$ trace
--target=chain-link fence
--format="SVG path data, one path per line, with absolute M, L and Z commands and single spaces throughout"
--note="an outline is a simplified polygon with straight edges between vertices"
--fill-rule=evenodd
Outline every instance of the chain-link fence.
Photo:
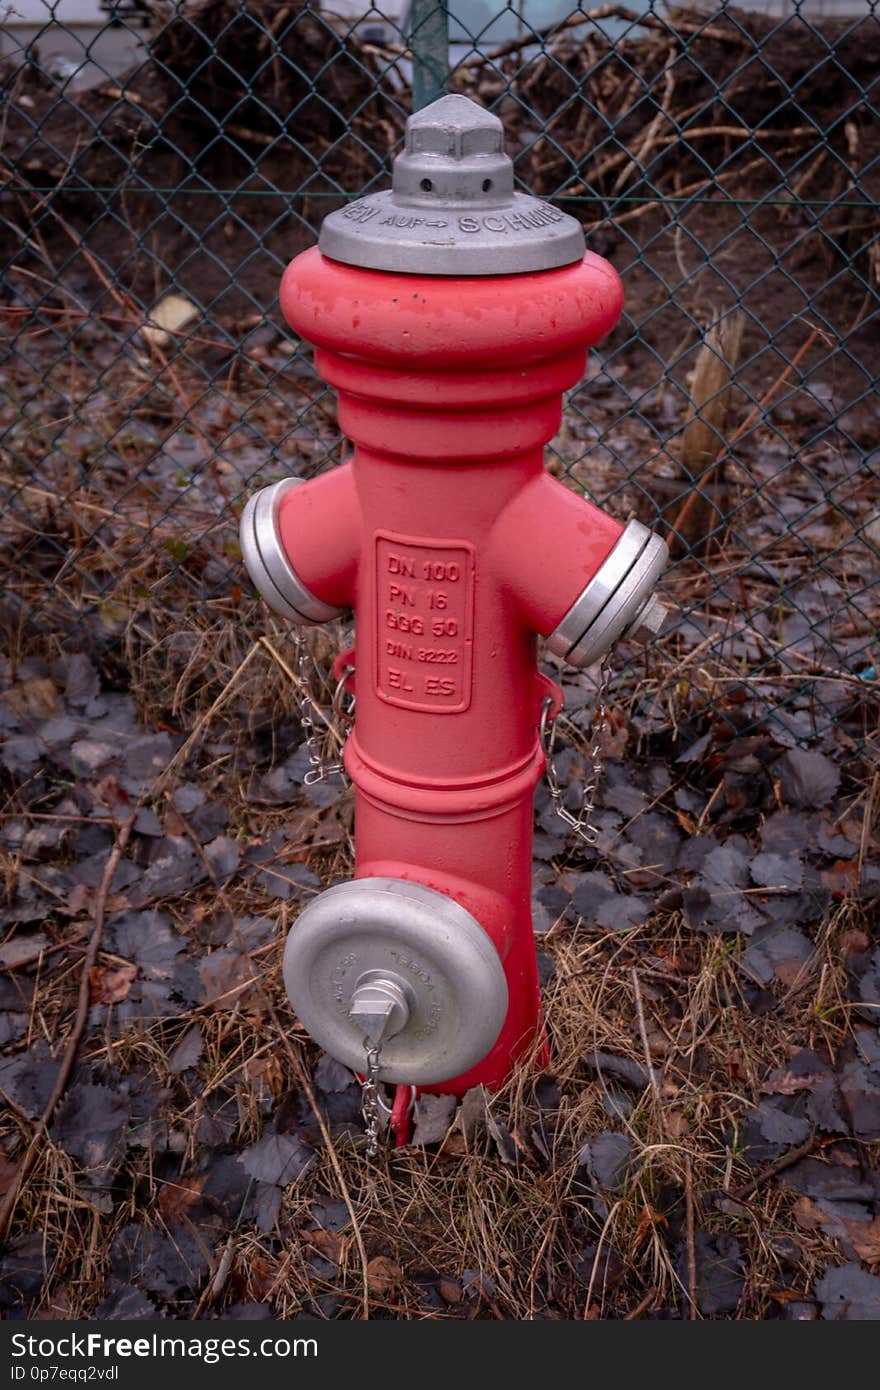
M 325 212 L 386 182 L 407 113 L 445 89 L 466 92 L 503 118 L 519 184 L 580 216 L 592 248 L 611 259 L 623 277 L 627 308 L 620 326 L 593 356 L 588 380 L 571 393 L 549 467 L 622 518 L 631 513 L 668 531 L 677 561 L 666 584 L 678 612 L 649 660 L 636 721 L 643 732 L 706 710 L 733 733 L 769 719 L 782 741 L 834 738 L 856 751 L 876 728 L 879 521 L 877 387 L 880 16 L 875 0 L 752 0 L 751 6 L 571 5 L 569 0 L 399 0 L 339 0 L 325 7 L 296 0 L 17 0 L 2 12 L 3 311 L 9 348 L 1 369 L 3 618 L 11 652 L 50 626 L 125 656 L 186 668 L 196 647 L 219 647 L 252 611 L 237 552 L 236 520 L 246 493 L 285 472 L 308 474 L 337 462 L 342 447 L 332 397 L 315 375 L 309 350 L 283 330 L 275 301 L 284 264 L 313 240 Z

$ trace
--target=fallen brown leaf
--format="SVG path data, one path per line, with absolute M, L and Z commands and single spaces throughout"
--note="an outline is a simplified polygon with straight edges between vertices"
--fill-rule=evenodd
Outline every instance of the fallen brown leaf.
M 161 1189 L 158 1200 L 159 1211 L 168 1221 L 182 1218 L 190 1207 L 199 1199 L 207 1177 L 207 1173 L 198 1177 L 183 1178 L 176 1182 L 169 1182 Z
M 68 896 L 66 911 L 70 916 L 75 917 L 87 910 L 95 895 L 94 889 L 84 884 L 78 883 L 72 887 Z
M 438 1286 L 438 1290 L 441 1296 L 447 1304 L 456 1305 L 462 1301 L 463 1295 L 461 1285 L 455 1280 L 451 1278 L 443 1277 L 439 1281 Z
M 869 1221 L 863 1221 L 844 1220 L 854 1250 L 861 1260 L 868 1264 L 872 1264 L 880 1261 L 880 1218 L 875 1218 Z
M 450 1132 L 444 1140 L 441 1151 L 444 1156 L 461 1157 L 467 1154 L 468 1148 L 466 1139 L 463 1134 L 456 1132 Z
M 796 1200 L 792 1209 L 792 1213 L 797 1224 L 803 1231 L 812 1232 L 824 1228 L 828 1219 L 826 1215 L 816 1203 L 804 1194 Z
M 804 961 L 796 959 L 775 961 L 772 966 L 775 977 L 787 988 L 792 989 L 803 984 L 813 970 L 813 960 Z
M 830 890 L 833 897 L 840 899 L 856 893 L 858 889 L 860 873 L 857 861 L 836 860 L 830 868 L 821 871 L 821 878 L 824 886 Z
M 137 966 L 127 963 L 110 965 L 96 965 L 90 973 L 91 1004 L 116 1004 L 125 1000 L 138 973 Z
M 272 1054 L 265 1057 L 247 1059 L 243 1067 L 243 1071 L 248 1080 L 252 1082 L 261 1082 L 279 1099 L 284 1092 L 284 1076 L 280 1058 L 276 1055 Z
M 340 1263 L 345 1243 L 343 1237 L 336 1233 L 322 1229 L 306 1230 L 301 1232 L 302 1241 L 319 1252 L 327 1259 L 336 1264 Z
M 185 836 L 187 832 L 187 827 L 184 819 L 181 815 L 174 807 L 169 805 L 164 812 L 162 824 L 164 833 L 167 835 L 181 837 Z
M 844 955 L 848 959 L 853 956 L 865 953 L 872 944 L 871 939 L 866 932 L 854 928 L 844 933 L 841 939 L 841 944 Z
M 402 1278 L 402 1270 L 398 1264 L 388 1257 L 384 1256 L 376 1256 L 368 1262 L 366 1271 L 368 1288 L 371 1292 L 381 1295 L 389 1292 L 399 1284 Z
M 690 1133 L 690 1125 L 683 1112 L 674 1110 L 667 1110 L 665 1118 L 665 1127 L 670 1137 L 675 1138 L 682 1138 Z
M 812 1089 L 816 1082 L 821 1079 L 822 1073 L 797 1075 L 791 1072 L 784 1072 L 779 1077 L 767 1081 L 761 1085 L 760 1090 L 762 1094 L 791 1096 L 801 1091 Z
M 29 717 L 39 720 L 46 720 L 55 714 L 57 703 L 57 691 L 53 682 L 47 678 L 34 677 L 14 685 L 0 695 L 4 702 L 20 716 Z

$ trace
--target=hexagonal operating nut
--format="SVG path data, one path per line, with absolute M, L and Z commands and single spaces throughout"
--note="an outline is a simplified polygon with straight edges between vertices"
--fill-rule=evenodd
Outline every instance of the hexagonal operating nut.
M 363 1030 L 364 1038 L 372 1045 L 378 1047 L 384 1039 L 394 1037 L 406 1027 L 410 1014 L 410 1003 L 404 982 L 398 978 L 373 971 L 359 978 L 350 1001 L 349 1015 Z
M 431 204 L 436 210 L 451 205 L 465 209 L 469 203 L 489 207 L 511 201 L 513 194 L 513 165 L 504 150 L 504 132 L 500 119 L 460 93 L 443 97 L 409 117 L 406 125 L 405 148 L 393 163 L 393 189 L 395 198 L 420 205 Z
M 443 97 L 409 117 L 406 123 L 405 148 L 408 153 L 428 153 L 458 160 L 483 155 L 503 155 L 503 125 L 497 117 L 461 94 L 452 94 Z
M 625 637 L 646 645 L 659 636 L 669 610 L 656 595 L 651 595 L 625 633 Z

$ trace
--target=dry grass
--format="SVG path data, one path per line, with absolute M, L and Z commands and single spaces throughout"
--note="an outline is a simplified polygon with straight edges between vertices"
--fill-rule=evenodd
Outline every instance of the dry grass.
M 688 934 L 676 914 L 657 916 L 624 936 L 558 925 L 544 942 L 557 967 L 545 997 L 560 1103 L 554 1111 L 540 1112 L 534 1097 L 534 1074 L 523 1066 L 490 1105 L 513 1135 L 517 1160 L 504 1163 L 490 1137 L 451 1132 L 439 1149 L 390 1151 L 371 1164 L 353 1143 L 336 1142 L 337 1166 L 324 1150 L 314 1171 L 284 1194 L 282 1245 L 246 1226 L 233 1226 L 231 1264 L 223 1299 L 271 1301 L 278 1317 L 291 1317 L 325 1294 L 341 1294 L 349 1316 L 359 1316 L 364 1284 L 351 1228 L 329 1243 L 337 1268 L 317 1278 L 309 1263 L 311 1202 L 326 1195 L 351 1200 L 368 1259 L 391 1260 L 391 1276 L 377 1276 L 368 1298 L 375 1316 L 622 1317 L 636 1309 L 688 1308 L 688 1290 L 674 1256 L 687 1199 L 692 1201 L 699 1230 L 734 1233 L 744 1245 L 748 1278 L 739 1316 L 762 1318 L 784 1289 L 779 1238 L 796 1236 L 801 1252 L 797 1286 L 808 1296 L 814 1273 L 835 1258 L 833 1241 L 796 1229 L 789 1194 L 770 1182 L 745 1201 L 722 1200 L 754 1176 L 738 1152 L 738 1124 L 766 1073 L 801 1046 L 825 1044 L 836 1050 L 847 1034 L 850 1016 L 842 985 L 841 931 L 867 923 L 849 903 L 821 931 L 815 964 L 799 988 L 781 992 L 778 1009 L 758 1021 L 737 1005 L 737 941 Z M 206 1008 L 117 1037 L 90 1035 L 82 1055 L 125 1074 L 140 1067 L 167 1081 L 167 1056 L 188 1027 L 198 1020 L 204 1039 L 199 1097 L 173 1113 L 172 1130 L 188 1171 L 195 1159 L 195 1121 L 221 1088 L 235 1087 L 239 1148 L 259 1139 L 266 1095 L 276 1104 L 298 1089 L 316 1054 L 293 1025 L 280 981 L 280 954 L 289 916 L 282 906 L 275 945 L 258 960 L 259 986 L 230 1012 Z M 128 1196 L 104 1217 L 78 1188 L 75 1166 L 55 1144 L 46 1144 L 21 1201 L 20 1228 L 43 1233 L 55 1256 L 56 1279 L 45 1290 L 43 1306 L 62 1298 L 66 1317 L 88 1316 L 101 1293 L 112 1232 L 135 1218 L 162 1224 L 198 1197 L 198 1180 L 168 1179 L 155 1171 L 149 1149 L 131 1151 L 115 1188 Z M 610 1123 L 602 1102 L 614 1084 L 585 1064 L 585 1054 L 601 1050 L 646 1065 L 634 989 L 634 973 L 639 982 L 650 1061 L 663 1078 L 643 1092 L 622 1124 L 633 1145 L 634 1161 L 627 1184 L 599 1212 L 577 1166 L 579 1146 Z M 78 977 L 74 952 L 67 968 L 37 990 L 30 1036 L 62 1041 Z M 444 1276 L 448 1305 L 425 1309 L 425 1280 Z M 202 897 L 175 909 L 179 924 L 222 906 Z M 480 1271 L 483 1292 L 455 1301 L 466 1270 Z M 598 1243 L 603 1254 L 590 1277 L 577 1259 L 584 1246 Z M 7 1111 L 2 1135 L 27 1137 L 27 1122 Z M 257 911 L 269 905 L 233 892 L 231 911 Z M 210 1252 L 215 1269 L 226 1239 Z

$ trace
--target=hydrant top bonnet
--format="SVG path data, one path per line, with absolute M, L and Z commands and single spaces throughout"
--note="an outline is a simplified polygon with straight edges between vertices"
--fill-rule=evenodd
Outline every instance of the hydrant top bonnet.
M 577 220 L 545 202 L 513 191 L 513 166 L 503 147 L 503 127 L 499 119 L 463 95 L 444 96 L 407 119 L 404 151 L 394 161 L 392 190 L 369 195 L 325 217 L 318 245 L 324 256 L 351 265 L 400 273 L 445 276 L 494 276 L 539 271 L 569 265 L 583 258 L 585 247 L 583 232 Z

